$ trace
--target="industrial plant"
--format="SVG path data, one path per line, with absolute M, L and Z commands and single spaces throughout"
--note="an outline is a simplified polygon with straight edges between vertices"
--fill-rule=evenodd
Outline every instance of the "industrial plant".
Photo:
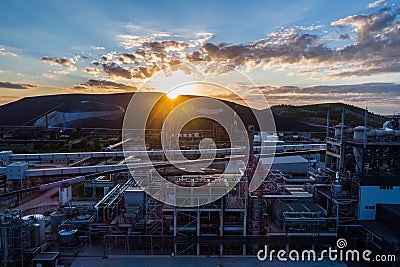
M 259 132 L 251 125 L 247 131 L 251 149 L 248 161 L 242 161 L 242 148 L 226 144 L 218 127 L 208 131 L 185 131 L 179 137 L 180 151 L 189 162 L 198 160 L 201 153 L 197 143 L 205 137 L 215 139 L 217 146 L 214 150 L 216 158 L 208 168 L 193 172 L 172 165 L 166 158 L 166 151 L 157 148 L 157 144 L 149 144 L 150 149 L 132 149 L 128 154 L 121 148 L 127 140 L 118 136 L 98 151 L 55 153 L 15 153 L 8 149 L 0 152 L 0 204 L 2 208 L 0 219 L 0 266 L 73 266 L 80 258 L 90 256 L 103 260 L 122 255 L 129 257 L 161 255 L 177 258 L 183 256 L 197 256 L 218 257 L 233 256 L 256 257 L 257 253 L 267 245 L 270 250 L 313 249 L 318 253 L 330 246 L 334 246 L 339 238 L 346 238 L 348 248 L 366 248 L 376 254 L 393 255 L 398 259 L 400 252 L 400 116 L 393 116 L 378 129 L 369 126 L 367 111 L 364 125 L 347 127 L 344 112 L 340 123 L 331 126 L 329 113 L 324 127 L 317 133 L 304 134 Z M 49 128 L 49 124 L 61 128 L 66 122 L 75 120 L 73 113 L 67 114 L 54 111 L 37 119 L 34 126 Z M 177 195 L 170 187 L 158 182 L 150 183 L 146 189 L 139 185 L 142 180 L 151 181 L 155 171 L 171 183 L 188 189 L 187 195 Z M 195 205 L 202 200 L 190 196 L 189 190 L 212 183 L 212 187 L 201 196 L 205 205 Z M 236 160 L 240 174 L 225 175 L 228 161 Z M 216 200 L 209 201 L 218 190 L 234 184 L 227 193 Z M 149 142 L 161 133 L 150 129 L 146 134 Z M 251 192 L 249 185 L 255 179 L 261 179 L 260 186 Z M 117 116 L 122 110 L 115 109 L 101 116 Z M 161 197 L 170 199 L 168 203 L 158 201 Z M 151 158 L 151 163 L 143 160 L 144 156 Z M 178 202 L 186 205 L 172 205 Z

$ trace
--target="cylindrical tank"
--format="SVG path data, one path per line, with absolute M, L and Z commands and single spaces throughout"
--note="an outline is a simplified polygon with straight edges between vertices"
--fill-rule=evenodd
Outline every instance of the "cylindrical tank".
M 363 141 L 364 139 L 364 135 L 365 127 L 363 126 L 358 126 L 353 129 L 354 133 L 354 141 Z
M 340 137 L 341 133 L 342 126 L 340 125 L 342 124 L 337 124 L 339 125 L 334 126 L 334 129 L 335 137 Z
M 31 221 L 33 222 L 31 223 L 38 224 L 39 226 L 39 236 L 34 238 L 35 239 L 39 238 L 40 243 L 44 241 L 45 239 L 45 216 L 41 214 L 31 214 L 33 215 L 29 215 L 22 217 L 22 220 L 26 222 Z
M 55 211 L 50 214 L 51 228 L 53 230 L 57 230 L 59 225 L 61 224 L 61 222 L 67 218 L 67 215 L 65 213 L 61 212 L 59 212 Z
M 32 229 L 30 235 L 30 243 L 31 247 L 38 247 L 40 246 L 42 242 L 41 237 L 41 232 L 40 227 L 42 226 L 38 223 L 34 223 L 32 226 Z
M 62 244 L 66 246 L 75 246 L 76 244 L 76 234 L 78 230 L 74 229 L 76 230 L 60 230 L 59 233 L 59 237 Z
M 341 193 L 342 189 L 342 184 L 339 183 L 335 183 L 333 186 L 333 193 Z

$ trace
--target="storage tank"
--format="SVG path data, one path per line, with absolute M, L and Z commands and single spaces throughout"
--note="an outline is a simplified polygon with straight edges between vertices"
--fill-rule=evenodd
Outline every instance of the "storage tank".
M 363 126 L 358 126 L 353 129 L 354 133 L 354 141 L 359 142 L 363 141 L 364 139 L 365 127 Z
M 52 231 L 53 231 L 57 230 L 62 221 L 66 219 L 67 217 L 67 215 L 65 213 L 57 211 L 50 213 L 50 217 L 51 227 Z
M 75 246 L 76 244 L 76 234 L 78 230 L 76 229 L 72 230 L 60 230 L 59 233 L 59 237 L 62 244 L 66 246 Z
M 33 231 L 36 233 L 32 235 L 34 235 L 38 234 L 40 236 L 33 236 L 33 239 L 37 241 L 33 242 L 36 244 L 39 243 L 39 246 L 45 239 L 45 216 L 41 214 L 31 214 L 33 215 L 29 215 L 22 217 L 22 220 L 25 222 L 31 222 L 34 224 Z M 39 229 L 34 229 L 38 227 L 36 226 L 39 226 Z
M 30 234 L 30 246 L 33 247 L 40 247 L 42 243 L 43 240 L 41 240 L 41 232 L 40 227 L 42 226 L 38 223 L 34 223 L 32 226 L 32 228 Z
M 132 187 L 130 188 L 129 188 L 124 191 L 124 195 L 125 205 L 129 206 L 133 206 L 144 205 L 144 199 L 145 195 L 143 189 L 142 189 L 138 187 Z
M 338 183 L 335 183 L 333 186 L 333 193 L 334 193 L 338 194 L 342 192 L 342 184 Z

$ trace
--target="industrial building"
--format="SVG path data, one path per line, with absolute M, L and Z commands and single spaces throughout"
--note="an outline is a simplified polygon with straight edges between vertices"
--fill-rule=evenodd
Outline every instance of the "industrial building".
M 320 143 L 286 144 L 275 137 L 261 133 L 255 137 L 256 146 L 248 162 L 243 162 L 241 175 L 229 177 L 222 174 L 232 154 L 240 154 L 241 148 L 217 148 L 216 153 L 219 157 L 209 168 L 193 173 L 177 168 L 162 160 L 164 151 L 131 151 L 129 156 L 113 148 L 106 152 L 14 154 L 10 151 L 0 152 L 0 173 L 3 185 L 2 199 L 14 198 L 12 206 L 1 214 L 0 258 L 2 265 L 19 266 L 33 264 L 45 266 L 55 266 L 71 255 L 75 257 L 90 255 L 91 251 L 100 251 L 102 259 L 114 255 L 196 255 L 221 256 L 230 255 L 253 256 L 266 245 L 273 249 L 314 249 L 318 251 L 335 243 L 339 236 L 350 241 L 349 246 L 362 246 L 373 248 L 374 252 L 390 253 L 399 256 L 400 199 L 398 193 L 400 186 L 399 172 L 400 150 L 400 138 L 399 117 L 394 117 L 380 129 L 370 129 L 366 125 L 354 128 L 346 127 L 344 121 L 334 128 L 334 134 L 330 133 L 328 123 L 326 140 Z M 227 194 L 218 199 L 199 206 L 190 194 L 185 196 L 174 194 L 170 187 L 163 184 L 153 183 L 150 188 L 140 188 L 138 181 L 152 179 L 152 171 L 148 171 L 149 164 L 140 160 L 145 152 L 153 161 L 152 166 L 170 182 L 189 189 L 216 182 L 214 190 L 230 184 L 230 179 L 238 180 Z M 58 204 L 44 215 L 16 209 L 20 200 L 30 194 L 41 194 L 58 188 Z M 178 206 L 157 201 L 156 195 L 168 196 L 172 203 L 187 201 L 188 205 Z M 262 184 L 253 192 L 249 192 L 249 185 L 255 177 L 262 177 Z M 270 170 L 267 165 L 271 146 L 279 146 Z M 195 149 L 180 151 L 190 157 L 201 153 Z M 45 168 L 37 167 L 40 162 L 51 164 L 49 159 L 62 159 Z M 212 198 L 214 193 L 211 189 L 200 196 L 205 199 Z M 325 168 L 317 168 L 325 163 Z

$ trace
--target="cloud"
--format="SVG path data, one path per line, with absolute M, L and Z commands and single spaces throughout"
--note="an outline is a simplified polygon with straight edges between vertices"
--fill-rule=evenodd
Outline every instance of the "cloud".
M 309 104 L 325 102 L 337 102 L 337 101 L 364 106 L 368 105 L 375 106 L 381 105 L 385 103 L 393 107 L 398 105 L 400 99 L 398 93 L 400 90 L 400 84 L 388 83 L 367 83 L 363 84 L 346 85 L 324 86 L 301 87 L 293 86 L 258 86 L 264 92 L 265 96 L 269 103 L 274 105 L 279 104 L 284 104 L 288 102 L 299 104 Z
M 7 51 L 6 50 L 4 47 L 0 47 L 0 56 L 5 56 L 18 57 L 18 55 L 14 53 Z
M 368 7 L 369 8 L 374 8 L 385 2 L 385 0 L 378 0 L 374 2 L 369 4 Z
M 340 34 L 339 38 L 342 40 L 347 40 L 351 39 L 349 34 Z
M 338 20 L 331 23 L 332 26 L 337 26 L 341 28 L 349 26 L 352 27 L 357 35 L 359 42 L 378 40 L 387 37 L 388 33 L 397 33 L 392 31 L 397 31 L 398 35 L 398 30 L 399 22 L 395 20 L 400 12 L 400 8 L 391 9 L 387 8 L 383 8 L 376 13 L 365 15 L 357 15 L 349 16 L 343 19 Z
M 92 46 L 91 49 L 94 50 L 105 50 L 105 47 L 99 46 Z
M 56 78 L 56 75 L 48 73 L 44 73 L 43 75 L 42 73 L 42 76 L 49 79 L 53 79 Z
M 352 76 L 364 76 L 385 73 L 394 73 L 400 71 L 400 54 L 397 52 L 400 45 L 400 23 L 398 19 L 400 12 L 400 8 L 384 8 L 374 13 L 366 15 L 360 15 L 350 16 L 332 23 L 331 25 L 341 28 L 350 27 L 356 35 L 356 42 L 337 50 L 336 61 L 347 64 L 351 69 L 329 74 L 332 78 Z
M 118 60 L 120 62 L 123 64 L 132 63 L 132 62 L 138 64 L 139 62 L 139 61 L 135 55 L 134 54 L 124 53 L 122 54 L 121 54 Z
M 90 79 L 86 82 L 80 83 L 81 84 L 75 86 L 74 89 L 80 89 L 97 88 L 106 89 L 119 90 L 132 91 L 136 91 L 138 87 L 121 83 L 111 82 L 113 81 L 99 80 Z
M 154 64 L 153 66 L 141 66 L 134 69 L 133 68 L 132 74 L 133 72 L 133 78 L 140 79 L 144 79 L 152 77 L 155 73 L 161 70 L 161 68 Z
M 301 70 L 311 68 L 318 69 L 318 72 L 308 72 L 313 78 L 328 79 L 344 78 L 355 76 L 367 76 L 384 73 L 393 73 L 400 72 L 400 54 L 397 49 L 400 45 L 400 24 L 399 20 L 400 8 L 396 7 L 384 8 L 370 14 L 349 16 L 331 23 L 331 27 L 338 29 L 342 31 L 336 40 L 346 40 L 346 44 L 341 47 L 334 47 L 329 44 L 330 40 L 316 31 L 320 30 L 322 26 L 300 26 L 283 29 L 268 34 L 266 38 L 243 44 L 211 43 L 205 43 L 200 48 L 186 54 L 186 60 L 191 61 L 202 60 L 225 63 L 233 67 L 243 68 L 248 71 L 258 67 L 266 69 L 279 69 L 283 70 L 288 67 L 299 70 L 300 74 L 307 74 Z M 291 71 L 291 75 L 296 74 Z
M 72 71 L 76 71 L 77 69 L 75 65 L 80 56 L 77 56 L 73 58 L 67 58 L 43 56 L 41 59 L 41 60 L 50 64 L 51 65 L 56 66 L 60 66 L 67 67 L 67 69 L 57 70 L 53 72 L 57 74 L 61 74 L 65 75 L 68 74 Z
M 33 89 L 39 87 L 39 85 L 24 83 L 6 82 L 0 82 L 0 88 L 15 89 Z
M 158 52 L 169 51 L 181 51 L 189 47 L 190 43 L 184 41 L 176 40 L 163 40 L 161 41 L 143 42 L 142 46 L 144 50 L 149 50 Z
M 100 69 L 96 68 L 91 68 L 88 67 L 81 69 L 85 72 L 92 74 L 97 75 L 101 74 L 102 71 Z
M 148 42 L 150 42 L 152 38 L 150 37 L 145 37 L 137 35 L 127 34 L 120 34 L 122 35 L 118 35 L 118 37 L 121 41 L 122 46 L 126 49 L 130 49 L 140 47 L 143 43 Z
M 115 77 L 119 77 L 127 79 L 131 79 L 132 78 L 132 74 L 131 71 L 124 68 L 120 66 L 115 63 L 110 63 L 112 64 L 102 64 L 103 70 L 106 74 L 107 73 L 110 78 Z
M 276 71 L 287 71 L 287 76 L 298 76 L 302 78 L 327 79 L 344 79 L 350 77 L 361 77 L 387 73 L 396 73 L 400 72 L 400 26 L 399 18 L 400 10 L 396 5 L 376 10 L 369 10 L 367 14 L 349 16 L 334 21 L 327 26 L 321 25 L 300 25 L 281 29 L 268 33 L 264 38 L 240 44 L 230 43 L 212 43 L 213 33 L 207 32 L 192 32 L 178 31 L 164 32 L 149 30 L 136 25 L 127 25 L 125 31 L 118 36 L 123 51 L 113 51 L 93 59 L 89 66 L 83 67 L 82 71 L 98 76 L 103 75 L 112 80 L 120 78 L 127 79 L 133 79 L 137 82 L 150 78 L 157 72 L 180 63 L 199 61 L 219 63 L 246 71 L 250 71 L 256 68 L 270 69 Z M 73 59 L 45 57 L 42 59 L 52 64 L 74 66 L 77 60 Z M 216 74 L 227 71 L 228 67 L 208 70 Z
M 56 57 L 52 57 L 44 56 L 40 59 L 43 61 L 48 63 L 52 65 L 57 65 L 70 66 L 75 64 L 75 61 L 72 59 Z

